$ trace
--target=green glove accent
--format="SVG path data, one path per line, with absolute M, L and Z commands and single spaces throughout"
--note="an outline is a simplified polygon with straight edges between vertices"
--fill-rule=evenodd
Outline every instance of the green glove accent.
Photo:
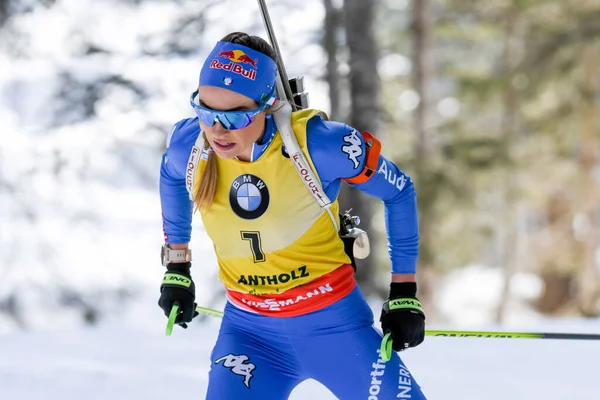
M 416 299 L 412 298 L 396 298 L 398 299 L 389 300 L 387 303 L 387 311 L 402 309 L 414 309 L 419 311 L 424 314 L 424 311 L 422 307 L 420 302 Z
M 162 282 L 163 285 L 175 285 L 182 286 L 188 288 L 189 288 L 192 282 L 191 279 L 188 278 L 180 274 L 176 273 L 166 273 Z

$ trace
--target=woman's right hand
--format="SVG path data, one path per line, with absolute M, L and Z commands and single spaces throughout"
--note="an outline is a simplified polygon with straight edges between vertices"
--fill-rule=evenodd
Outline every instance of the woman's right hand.
M 187 327 L 186 323 L 190 322 L 197 315 L 195 299 L 195 286 L 190 273 L 191 262 L 185 262 L 183 263 L 171 263 L 167 265 L 167 269 L 160 287 L 161 293 L 158 304 L 163 310 L 164 313 L 168 318 L 175 303 L 179 304 L 179 312 L 174 322 L 185 328 Z

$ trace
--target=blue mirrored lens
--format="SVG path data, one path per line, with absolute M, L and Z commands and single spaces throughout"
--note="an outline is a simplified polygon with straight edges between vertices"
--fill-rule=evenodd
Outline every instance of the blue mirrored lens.
M 252 123 L 255 119 L 256 115 L 266 108 L 266 103 L 254 110 L 246 111 L 221 111 L 213 110 L 203 107 L 194 101 L 199 91 L 195 91 L 190 98 L 190 104 L 194 109 L 200 121 L 207 126 L 212 127 L 217 122 L 221 123 L 226 129 L 231 130 L 241 129 L 246 127 Z
M 251 124 L 255 120 L 255 115 L 251 115 L 249 114 L 223 114 L 218 116 L 217 119 L 220 122 L 229 130 L 236 129 L 241 129 Z
M 200 121 L 204 124 L 210 127 L 214 125 L 215 121 L 215 117 L 213 113 L 209 111 L 202 109 L 197 108 L 193 107 Z
M 241 129 L 246 127 L 252 123 L 255 119 L 255 115 L 251 115 L 250 113 L 244 114 L 230 114 L 222 112 L 212 112 L 204 109 L 194 108 L 200 121 L 207 126 L 212 127 L 216 122 L 220 122 L 226 129 L 231 130 Z

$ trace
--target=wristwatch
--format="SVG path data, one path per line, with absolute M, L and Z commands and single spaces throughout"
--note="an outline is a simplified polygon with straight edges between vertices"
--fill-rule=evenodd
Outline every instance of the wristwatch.
M 164 244 L 161 248 L 161 261 L 162 265 L 166 267 L 169 263 L 174 262 L 187 262 L 192 260 L 192 253 L 190 249 L 171 249 L 168 244 Z

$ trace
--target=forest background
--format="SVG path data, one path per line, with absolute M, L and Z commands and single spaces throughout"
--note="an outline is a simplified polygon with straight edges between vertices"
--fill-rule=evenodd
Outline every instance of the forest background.
M 432 323 L 474 324 L 540 316 L 597 317 L 600 313 L 599 191 L 600 1 L 524 0 L 375 0 L 306 0 L 267 0 L 289 76 L 304 76 L 312 107 L 325 110 L 331 118 L 373 133 L 383 142 L 383 152 L 413 178 L 418 194 L 421 236 L 418 291 Z M 66 324 L 98 324 L 109 315 L 118 315 L 139 302 L 155 305 L 162 272 L 157 255 L 162 239 L 157 183 L 161 155 L 171 124 L 192 115 L 187 100 L 194 88 L 201 63 L 216 41 L 232 30 L 266 36 L 256 3 L 248 0 L 102 0 L 0 0 L 0 186 L 0 333 Z M 379 301 L 387 295 L 389 265 L 382 204 L 346 187 L 342 194 L 343 208 L 358 213 L 373 242 L 373 255 L 360 263 L 357 277 L 368 298 Z M 200 304 L 218 307 L 225 301 L 217 283 L 216 260 L 198 217 L 194 223 L 195 278 L 198 283 Z

